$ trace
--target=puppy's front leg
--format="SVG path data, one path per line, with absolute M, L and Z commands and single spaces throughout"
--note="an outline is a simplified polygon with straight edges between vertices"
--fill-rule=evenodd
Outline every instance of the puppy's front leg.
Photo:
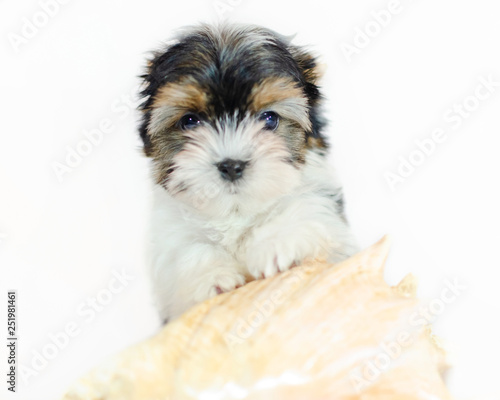
M 267 278 L 300 263 L 306 258 L 322 257 L 332 262 L 339 261 L 355 253 L 356 247 L 345 222 L 333 205 L 330 199 L 319 196 L 311 195 L 289 200 L 287 204 L 282 205 L 276 213 L 261 225 L 255 228 L 248 243 L 246 256 L 248 272 L 255 278 Z
M 245 278 L 241 269 L 231 257 L 222 250 L 208 244 L 192 244 L 182 249 L 182 255 L 178 249 L 176 258 L 162 264 L 155 275 L 154 280 L 160 314 L 164 320 L 170 319 L 179 316 L 194 305 L 218 294 L 232 290 L 245 284 Z

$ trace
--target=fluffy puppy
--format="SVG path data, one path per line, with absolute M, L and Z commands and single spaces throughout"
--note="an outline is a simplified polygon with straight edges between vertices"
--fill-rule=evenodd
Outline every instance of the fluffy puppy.
M 257 26 L 234 26 L 214 27 L 203 25 L 186 31 L 149 61 L 144 79 L 141 135 L 146 156 L 150 157 L 155 184 L 151 239 L 151 268 L 155 297 L 161 317 L 165 320 L 179 315 L 194 304 L 222 292 L 233 290 L 251 280 L 269 277 L 299 263 L 306 257 L 327 257 L 334 263 L 354 253 L 356 248 L 343 215 L 341 191 L 330 172 L 326 158 L 327 144 L 322 132 L 323 124 L 319 109 L 321 97 L 317 84 L 318 75 L 316 62 L 313 56 L 272 31 Z

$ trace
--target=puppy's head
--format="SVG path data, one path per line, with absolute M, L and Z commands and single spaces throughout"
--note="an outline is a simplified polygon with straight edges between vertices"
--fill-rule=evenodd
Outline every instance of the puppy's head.
M 258 27 L 227 26 L 220 28 L 201 26 L 182 35 L 164 51 L 156 53 L 148 64 L 147 72 L 143 77 L 145 82 L 142 124 L 140 130 L 145 154 L 152 158 L 155 180 L 173 196 L 207 214 L 223 215 L 230 212 L 254 212 L 291 191 L 299 182 L 306 152 L 310 150 L 326 151 L 326 144 L 321 132 L 322 122 L 318 111 L 320 96 L 316 83 L 317 77 L 316 62 L 312 56 L 271 31 Z

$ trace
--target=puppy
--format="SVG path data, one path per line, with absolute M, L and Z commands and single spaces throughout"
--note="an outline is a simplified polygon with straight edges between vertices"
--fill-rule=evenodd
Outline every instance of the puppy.
M 272 31 L 257 26 L 234 26 L 214 27 L 203 25 L 187 31 L 149 61 L 144 79 L 141 135 L 145 155 L 150 158 L 153 178 L 155 183 L 151 238 L 151 263 L 154 292 L 159 312 L 164 321 L 180 315 L 194 304 L 221 293 L 235 289 L 251 280 L 270 277 L 293 266 L 308 257 L 324 257 L 335 263 L 354 253 L 357 249 L 343 215 L 341 190 L 330 171 L 326 157 L 328 146 L 323 133 L 324 124 L 320 111 L 321 96 L 317 86 L 318 68 L 313 56 Z

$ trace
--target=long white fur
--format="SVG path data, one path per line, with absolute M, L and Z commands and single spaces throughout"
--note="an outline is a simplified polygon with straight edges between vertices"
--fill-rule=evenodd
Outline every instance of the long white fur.
M 251 279 L 271 276 L 309 257 L 326 256 L 333 262 L 339 261 L 356 252 L 356 246 L 345 222 L 336 209 L 332 195 L 340 192 L 325 157 L 308 150 L 305 164 L 298 168 L 286 161 L 290 154 L 283 139 L 274 133 L 263 129 L 263 124 L 246 120 L 239 124 L 226 123 L 216 129 L 209 126 L 203 126 L 189 131 L 190 141 L 174 158 L 176 168 L 164 186 L 155 185 L 151 238 L 151 264 L 155 298 L 160 315 L 164 320 L 178 316 L 194 304 L 217 294 L 218 290 L 229 291 Z M 242 178 L 233 183 L 223 180 L 215 164 L 226 158 L 249 161 Z

